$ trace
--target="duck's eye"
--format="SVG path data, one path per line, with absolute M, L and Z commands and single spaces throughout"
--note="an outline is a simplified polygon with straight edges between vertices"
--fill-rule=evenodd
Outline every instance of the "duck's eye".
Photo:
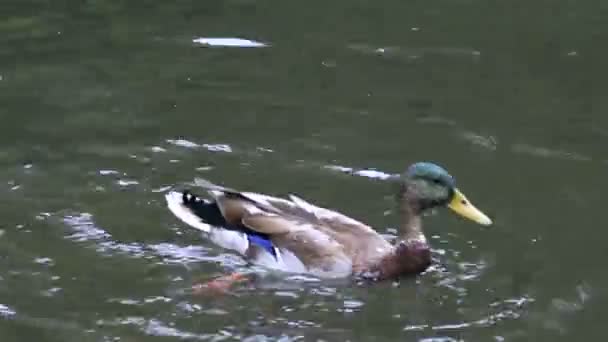
M 437 185 L 441 184 L 441 181 L 439 179 L 435 178 L 436 179 L 432 179 L 432 182 L 435 184 L 439 184 Z

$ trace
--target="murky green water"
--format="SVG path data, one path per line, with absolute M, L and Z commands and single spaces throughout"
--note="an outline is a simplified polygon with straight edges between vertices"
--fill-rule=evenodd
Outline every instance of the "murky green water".
M 604 207 L 607 168 L 608 124 L 605 74 L 608 59 L 606 5 L 600 2 L 510 2 L 454 1 L 422 2 L 310 1 L 306 3 L 266 1 L 7 1 L 0 5 L 0 200 L 0 334 L 2 341 L 166 341 L 227 340 L 384 341 L 540 341 L 600 339 L 606 313 L 606 239 Z M 396 227 L 391 190 L 377 175 L 402 171 L 411 162 L 430 159 L 447 167 L 471 199 L 495 219 L 495 227 L 486 230 L 443 211 L 425 220 L 437 264 L 423 276 L 393 284 L 363 287 L 299 277 L 267 279 L 222 298 L 198 297 L 187 292 L 192 284 L 244 265 L 241 259 L 210 244 L 175 219 L 165 207 L 163 192 L 200 176 L 239 188 L 276 194 L 295 193 L 368 222 L 390 236 Z M 208 48 L 191 41 L 200 37 L 241 37 L 270 44 L 263 48 Z

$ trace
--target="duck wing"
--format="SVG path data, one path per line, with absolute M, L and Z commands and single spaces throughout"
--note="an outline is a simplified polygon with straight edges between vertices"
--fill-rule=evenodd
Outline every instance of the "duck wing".
M 289 249 L 302 259 L 311 263 L 317 263 L 320 259 L 339 256 L 348 258 L 355 268 L 365 268 L 368 264 L 373 263 L 393 249 L 392 245 L 371 227 L 359 221 L 333 210 L 317 206 L 295 195 L 289 195 L 287 199 L 251 192 L 243 192 L 219 186 L 198 177 L 194 183 L 206 189 L 215 200 L 227 222 L 234 224 L 240 223 L 249 229 L 267 235 L 275 245 Z
M 252 192 L 243 192 L 213 184 L 213 183 L 201 178 L 195 178 L 195 184 L 206 189 L 213 198 L 222 202 L 224 216 L 228 221 L 237 220 L 242 213 L 242 207 L 243 203 L 238 201 L 239 199 L 254 205 L 258 209 L 262 210 L 264 214 L 271 216 L 277 216 L 288 217 L 299 222 L 305 222 L 327 226 L 326 228 L 333 229 L 340 231 L 348 229 L 365 235 L 370 234 L 378 234 L 371 227 L 359 221 L 333 210 L 317 206 L 293 194 L 288 195 L 290 200 Z M 262 214 L 251 208 L 248 208 L 252 214 Z M 264 223 L 269 223 L 265 219 Z

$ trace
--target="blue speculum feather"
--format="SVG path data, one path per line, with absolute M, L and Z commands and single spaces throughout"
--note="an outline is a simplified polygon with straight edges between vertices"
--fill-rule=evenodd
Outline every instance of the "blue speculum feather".
M 246 232 L 249 243 L 252 244 L 256 245 L 262 248 L 268 252 L 272 255 L 276 257 L 274 246 L 268 237 L 265 235 L 249 231 L 250 232 Z

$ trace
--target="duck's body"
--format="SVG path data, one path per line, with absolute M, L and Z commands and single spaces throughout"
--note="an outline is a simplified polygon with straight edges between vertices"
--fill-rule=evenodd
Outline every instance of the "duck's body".
M 168 193 L 166 197 L 169 209 L 184 222 L 206 233 L 211 241 L 220 246 L 237 252 L 252 263 L 287 272 L 308 273 L 323 277 L 342 277 L 355 276 L 380 280 L 419 273 L 427 269 L 431 262 L 430 248 L 422 232 L 420 214 L 424 208 L 405 191 L 401 191 L 401 210 L 402 221 L 398 243 L 393 245 L 368 225 L 337 212 L 314 205 L 294 195 L 285 199 L 249 192 L 242 192 L 218 186 L 198 178 L 197 185 L 207 190 L 212 200 L 204 200 L 189 191 Z

